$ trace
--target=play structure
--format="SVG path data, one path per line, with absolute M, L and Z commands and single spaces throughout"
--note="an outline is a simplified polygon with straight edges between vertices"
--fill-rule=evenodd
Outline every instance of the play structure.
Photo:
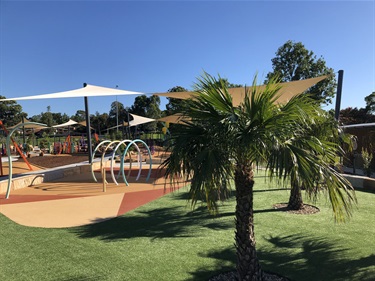
M 136 180 L 138 181 L 141 175 L 143 162 L 142 155 L 147 154 L 149 161 L 149 169 L 146 180 L 147 182 L 149 180 L 152 170 L 152 161 L 153 147 L 150 149 L 145 141 L 138 139 L 132 140 L 126 139 L 121 141 L 119 140 L 114 141 L 106 140 L 99 143 L 94 150 L 93 155 L 101 153 L 100 165 L 100 169 L 103 179 L 103 191 L 105 191 L 105 187 L 107 183 L 106 178 L 106 164 L 110 159 L 110 171 L 113 182 L 118 186 L 118 180 L 121 176 L 127 187 L 129 184 L 127 179 L 130 175 L 134 162 L 136 162 L 139 168 L 138 174 Z M 0 120 L 0 125 L 7 135 L 6 145 L 5 145 L 7 153 L 1 153 L 8 156 L 9 170 L 8 184 L 6 194 L 7 199 L 11 190 L 13 172 L 12 171 L 12 166 L 10 146 L 11 141 L 24 161 L 28 166 L 30 170 L 33 170 L 23 152 L 12 137 L 13 133 L 22 127 L 29 126 L 38 126 L 44 128 L 48 125 L 34 122 L 21 122 L 13 127 L 9 133 L 1 121 Z M 63 143 L 54 141 L 53 150 L 55 154 L 79 152 L 80 147 L 86 146 L 87 151 L 92 153 L 90 148 L 87 144 L 83 136 L 83 134 L 76 148 L 74 141 L 68 132 L 68 135 Z M 94 171 L 94 161 L 90 161 L 92 178 L 96 183 L 97 181 Z M 71 120 L 69 122 L 59 125 L 53 127 L 57 128 L 67 126 L 71 126 L 77 122 Z M 115 161 L 120 163 L 120 167 L 117 166 L 118 172 L 117 176 L 115 176 Z M 0 174 L 3 175 L 1 159 L 0 157 Z M 98 135 L 93 134 L 97 142 L 99 139 Z M 135 155 L 134 151 L 136 151 L 136 160 L 132 159 Z M 125 170 L 128 170 L 128 175 L 125 174 Z M 130 163 L 125 163 L 127 159 Z
M 6 143 L 7 155 L 8 155 L 9 169 L 8 184 L 5 198 L 8 199 L 11 187 L 12 179 L 12 163 L 10 147 L 10 143 L 11 139 L 12 141 L 15 145 L 17 148 L 17 145 L 14 140 L 13 141 L 12 135 L 16 130 L 23 126 L 28 125 L 35 125 L 43 127 L 47 127 L 47 125 L 35 122 L 27 122 L 25 123 L 21 123 L 15 126 L 14 127 L 9 133 L 7 133 Z M 32 169 L 30 165 L 24 157 L 22 152 L 19 149 L 20 154 L 28 164 L 31 170 Z
M 14 147 L 27 165 L 30 171 L 32 168 L 30 164 L 22 151 L 16 142 L 11 136 L 12 134 L 15 130 L 15 128 L 9 133 L 9 132 L 6 128 L 1 120 L 0 121 L 0 126 L 5 133 L 9 136 L 9 140 L 6 142 L 6 146 L 5 151 L 3 145 L 2 148 L 1 155 L 6 155 L 8 156 L 8 160 L 11 160 L 10 141 L 11 141 Z M 0 158 L 0 176 L 3 176 L 3 172 L 1 156 Z M 39 123 L 29 123 L 26 124 L 37 124 L 40 125 Z M 15 127 L 18 128 L 22 126 L 20 124 Z M 24 126 L 26 123 L 23 123 Z
M 124 183 L 128 186 L 129 184 L 125 175 L 125 164 L 126 156 L 128 156 L 129 161 L 129 165 L 128 178 L 132 169 L 132 155 L 129 149 L 133 146 L 137 152 L 136 156 L 139 169 L 138 174 L 136 180 L 138 181 L 141 174 L 143 161 L 142 156 L 142 152 L 137 143 L 141 143 L 146 149 L 150 160 L 148 173 L 146 179 L 147 182 L 150 177 L 152 169 L 152 155 L 149 147 L 144 141 L 139 139 L 133 140 L 126 139 L 122 141 L 117 140 L 115 141 L 105 140 L 99 143 L 96 147 L 93 153 L 94 157 L 99 152 L 101 152 L 100 166 L 100 170 L 103 178 L 103 191 L 105 191 L 106 179 L 105 180 L 106 170 L 105 163 L 106 155 L 110 155 L 106 157 L 110 162 L 110 171 L 113 182 L 118 185 L 117 179 L 122 176 Z M 116 178 L 114 170 L 116 157 L 119 157 L 120 162 L 120 166 L 119 171 Z M 97 183 L 97 179 L 95 175 L 93 165 L 94 161 L 92 161 L 91 166 L 91 172 L 93 180 Z M 124 149 L 122 154 L 120 148 Z

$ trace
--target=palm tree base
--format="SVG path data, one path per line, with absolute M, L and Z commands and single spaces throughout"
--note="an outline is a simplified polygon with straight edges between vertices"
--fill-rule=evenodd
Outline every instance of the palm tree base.
M 302 208 L 301 208 L 297 210 L 291 209 L 288 207 L 288 203 L 277 203 L 279 204 L 274 204 L 273 207 L 275 209 L 278 211 L 284 211 L 289 213 L 298 214 L 306 214 L 306 215 L 310 214 L 314 214 L 320 212 L 320 209 L 317 207 L 312 205 L 304 204 L 303 204 Z
M 222 273 L 213 277 L 212 277 L 207 281 L 236 281 L 238 280 L 237 275 L 237 271 L 229 271 L 231 272 Z M 267 272 L 263 272 L 263 281 L 289 281 L 291 280 L 287 278 L 276 274 Z

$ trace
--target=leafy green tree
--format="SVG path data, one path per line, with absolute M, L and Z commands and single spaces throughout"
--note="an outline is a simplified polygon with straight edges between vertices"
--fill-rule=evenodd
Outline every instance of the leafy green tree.
M 123 103 L 116 101 L 115 101 L 111 103 L 111 107 L 108 116 L 108 127 L 112 127 L 123 124 L 123 122 L 127 122 L 128 120 L 128 116 L 127 111 L 124 106 Z
M 96 112 L 95 115 L 91 115 L 91 125 L 96 131 L 100 136 L 104 130 L 108 128 L 108 114 L 106 113 L 101 114 L 98 112 Z
M 69 121 L 69 117 L 66 113 L 62 114 L 60 112 L 58 113 L 52 113 L 52 121 L 53 119 L 52 123 L 55 125 L 62 124 Z
M 372 92 L 370 95 L 365 97 L 366 107 L 366 111 L 369 113 L 374 113 L 375 115 L 375 92 Z
M 181 112 L 183 108 L 186 104 L 185 100 L 181 99 L 171 98 L 168 97 L 168 102 L 166 105 L 166 109 L 165 113 L 167 116 L 172 115 L 178 112 Z M 168 92 L 172 93 L 177 92 L 184 92 L 188 91 L 188 90 L 180 86 L 176 86 L 174 87 L 169 89 Z
M 76 115 L 71 116 L 71 119 L 77 122 L 81 122 L 86 120 L 86 115 L 85 110 L 77 110 L 75 114 Z
M 161 117 L 161 111 L 159 107 L 160 105 L 160 97 L 155 95 L 148 97 L 146 95 L 136 96 L 134 103 L 129 110 L 131 114 L 132 113 L 141 116 L 150 118 L 157 119 Z M 150 123 L 139 126 L 142 130 L 152 131 L 156 129 L 157 124 L 155 123 Z
M 12 126 L 22 121 L 22 116 L 26 118 L 27 114 L 22 112 L 22 106 L 16 103 L 18 102 L 14 101 L 1 101 L 0 104 L 0 119 L 6 127 Z M 6 97 L 0 95 L 0 99 L 5 99 Z
M 149 102 L 148 97 L 145 95 L 141 95 L 136 97 L 133 104 L 130 108 L 130 112 L 137 115 L 145 117 Z
M 268 73 L 266 78 L 265 83 L 275 77 L 279 79 L 283 82 L 288 82 L 317 77 L 323 75 L 329 75 L 329 77 L 318 83 L 307 91 L 313 98 L 321 103 L 325 103 L 327 104 L 331 103 L 336 91 L 336 80 L 333 69 L 326 66 L 326 63 L 323 57 L 317 58 L 312 51 L 307 50 L 301 42 L 294 42 L 289 40 L 277 50 L 276 55 L 272 60 L 273 71 Z
M 209 208 L 216 211 L 218 207 L 217 201 L 225 198 L 233 178 L 236 194 L 235 227 L 235 244 L 237 256 L 237 270 L 239 280 L 263 280 L 263 273 L 257 255 L 255 244 L 254 223 L 253 192 L 254 180 L 253 165 L 266 162 L 270 177 L 288 180 L 291 175 L 298 175 L 297 181 L 304 183 L 310 194 L 317 194 L 316 183 L 320 182 L 327 191 L 336 219 L 343 220 L 351 213 L 351 203 L 356 199 L 349 183 L 330 166 L 331 160 L 336 151 L 335 145 L 319 148 L 321 143 L 318 137 L 307 140 L 305 144 L 296 146 L 296 142 L 289 141 L 291 136 L 303 140 L 311 120 L 317 118 L 321 110 L 318 104 L 305 95 L 299 95 L 283 105 L 275 103 L 278 90 L 270 80 L 264 92 L 250 92 L 238 107 L 233 106 L 232 99 L 225 84 L 206 74 L 196 84 L 197 99 L 188 100 L 189 105 L 182 114 L 192 119 L 187 123 L 176 126 L 171 139 L 170 156 L 163 164 L 169 177 L 173 180 L 185 174 L 185 179 L 190 180 L 190 193 L 193 205 L 203 196 Z M 294 161 L 291 163 L 282 161 L 285 156 Z M 309 153 L 316 148 L 316 154 Z
M 225 83 L 223 84 L 228 88 L 244 87 L 243 86 L 242 84 L 234 84 L 229 82 L 227 78 L 219 78 L 218 81 L 220 86 L 221 83 Z
M 348 107 L 348 108 L 340 110 L 340 115 L 339 119 L 342 124 L 347 125 L 355 124 L 370 123 L 375 122 L 375 116 L 374 114 L 370 114 L 366 108 L 356 108 Z
M 155 95 L 152 96 L 148 98 L 148 105 L 146 109 L 146 117 L 154 119 L 158 119 L 161 118 L 160 101 L 160 97 Z M 144 124 L 144 130 L 147 131 L 154 131 L 157 129 L 158 123 L 156 122 L 152 122 Z

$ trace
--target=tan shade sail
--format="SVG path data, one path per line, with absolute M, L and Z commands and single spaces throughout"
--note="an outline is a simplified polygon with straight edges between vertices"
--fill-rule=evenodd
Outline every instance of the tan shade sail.
M 91 85 L 88 85 L 85 87 L 73 90 L 54 93 L 46 94 L 31 96 L 20 97 L 14 98 L 0 99 L 0 101 L 15 100 L 27 100 L 42 99 L 65 98 L 85 97 L 98 96 L 104 96 L 127 95 L 143 95 L 143 93 L 116 89 L 110 88 Z
M 26 129 L 30 129 L 34 130 L 34 131 L 48 128 L 49 127 L 42 126 L 35 124 L 27 124 L 23 126 Z M 31 122 L 31 121 L 25 118 L 24 117 L 24 122 L 20 122 L 15 125 L 8 127 L 7 126 L 7 130 L 8 128 L 9 130 L 14 128 L 20 124 L 25 123 Z M 20 127 L 19 130 L 22 130 L 22 127 Z
M 180 123 L 185 120 L 190 120 L 185 118 L 184 117 L 182 114 L 178 113 L 173 115 L 168 116 L 158 119 L 158 121 L 163 122 L 175 123 L 176 124 Z
M 284 103 L 288 101 L 293 97 L 299 94 L 304 92 L 311 87 L 328 77 L 328 75 L 302 80 L 294 81 L 290 82 L 280 83 L 281 88 L 279 92 L 280 97 L 278 98 L 277 102 Z M 233 105 L 236 106 L 240 104 L 243 100 L 245 96 L 245 92 L 248 91 L 251 93 L 253 91 L 253 87 L 238 87 L 236 88 L 229 88 L 228 91 L 232 95 L 233 99 Z M 168 92 L 166 93 L 155 93 L 155 95 L 173 98 L 181 99 L 185 99 L 192 98 L 198 94 L 194 92 Z M 261 86 L 256 86 L 256 90 L 261 92 L 265 89 L 265 85 L 259 85 Z

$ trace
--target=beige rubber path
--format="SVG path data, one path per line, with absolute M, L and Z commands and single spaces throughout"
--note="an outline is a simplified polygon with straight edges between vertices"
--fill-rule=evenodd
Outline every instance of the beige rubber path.
M 133 178 L 129 178 L 129 186 L 119 182 L 119 186 L 110 182 L 110 176 L 107 176 L 108 183 L 106 187 L 106 192 L 103 192 L 103 183 L 94 183 L 89 172 L 88 174 L 78 175 L 52 182 L 45 183 L 12 191 L 9 199 L 5 199 L 5 194 L 0 194 L 0 212 L 10 219 L 19 224 L 33 227 L 56 228 L 61 228 L 78 226 L 95 223 L 114 218 L 162 196 L 172 191 L 171 188 L 165 186 L 164 179 L 151 176 L 150 181 L 146 183 L 143 176 L 138 182 Z

